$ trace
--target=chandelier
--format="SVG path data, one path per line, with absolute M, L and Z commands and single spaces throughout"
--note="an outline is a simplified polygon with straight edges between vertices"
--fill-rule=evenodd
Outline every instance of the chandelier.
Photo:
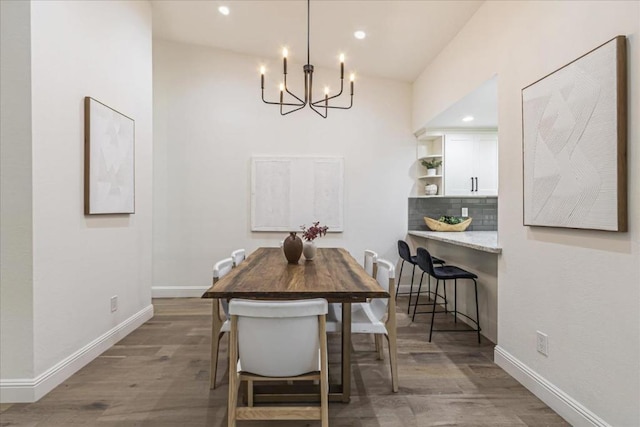
M 310 0 L 307 0 L 307 63 L 303 66 L 304 78 L 304 98 L 302 99 L 290 91 L 287 85 L 287 60 L 288 52 L 286 48 L 283 49 L 283 81 L 280 85 L 279 102 L 265 101 L 264 94 L 265 66 L 260 67 L 262 100 L 265 104 L 279 105 L 281 115 L 286 115 L 299 110 L 308 105 L 314 111 L 322 117 L 326 118 L 329 109 L 349 109 L 353 106 L 354 83 L 355 75 L 351 73 L 350 80 L 350 102 L 348 106 L 328 105 L 331 101 L 341 96 L 343 92 L 344 82 L 344 54 L 340 54 L 340 90 L 336 95 L 329 96 L 329 88 L 325 87 L 323 98 L 313 101 L 313 76 L 314 66 L 310 64 L 310 45 L 309 41 L 310 25 Z M 285 92 L 291 100 L 284 102 Z

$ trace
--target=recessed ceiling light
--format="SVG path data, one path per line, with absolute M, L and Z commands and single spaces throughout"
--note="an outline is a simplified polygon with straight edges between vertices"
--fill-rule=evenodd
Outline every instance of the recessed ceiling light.
M 464 122 L 469 122 L 474 120 L 474 117 L 472 116 L 466 116 L 461 120 Z
M 361 30 L 354 32 L 354 37 L 358 39 L 364 39 L 366 37 L 366 33 L 363 31 L 359 31 Z
M 220 6 L 218 9 L 220 13 L 226 16 L 227 15 L 229 15 L 230 11 L 228 7 L 226 6 Z

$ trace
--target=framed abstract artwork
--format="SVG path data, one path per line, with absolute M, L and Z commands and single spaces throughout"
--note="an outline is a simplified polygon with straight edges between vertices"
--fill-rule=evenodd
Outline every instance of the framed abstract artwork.
M 344 228 L 344 159 L 339 157 L 291 156 L 252 156 L 251 161 L 251 231 L 299 231 L 302 224 L 310 225 L 314 221 L 320 221 L 329 227 L 329 232 L 342 232 Z
M 134 120 L 90 97 L 85 97 L 85 197 L 84 206 L 85 214 L 133 214 L 135 202 L 135 175 L 134 171 L 135 149 L 135 125 Z
M 617 231 L 627 231 L 627 169 L 626 160 L 627 130 L 626 37 L 618 36 L 532 84 L 522 89 L 523 138 L 523 165 L 524 225 Z

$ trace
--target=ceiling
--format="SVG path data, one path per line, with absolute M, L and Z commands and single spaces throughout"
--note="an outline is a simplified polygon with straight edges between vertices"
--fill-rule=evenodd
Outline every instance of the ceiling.
M 458 101 L 427 123 L 426 128 L 431 129 L 456 128 L 498 128 L 498 107 L 497 84 L 497 77 L 495 76 L 487 81 Z M 463 122 L 462 119 L 467 116 L 471 116 L 475 119 L 473 121 Z
M 409 82 L 413 82 L 426 67 L 461 29 L 481 5 L 483 1 L 379 0 L 313 0 L 311 4 L 311 65 L 337 69 L 341 52 L 346 56 L 345 71 Z M 307 15 L 307 2 L 303 0 L 221 0 L 201 1 L 179 0 L 153 0 L 153 38 L 214 47 L 255 56 L 264 61 L 280 57 L 283 46 L 289 48 L 289 61 L 301 64 L 306 63 Z M 368 36 L 363 40 L 357 40 L 352 34 L 357 30 L 364 30 Z M 220 5 L 229 6 L 230 14 L 226 17 L 217 11 Z

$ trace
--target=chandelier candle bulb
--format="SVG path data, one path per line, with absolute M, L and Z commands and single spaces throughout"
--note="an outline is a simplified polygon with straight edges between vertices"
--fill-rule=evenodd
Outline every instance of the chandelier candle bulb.
M 351 74 L 350 79 L 350 86 L 351 96 L 353 96 L 354 92 L 354 83 L 355 75 L 353 74 Z
M 284 73 L 286 76 L 287 72 L 287 60 L 288 52 L 287 48 L 283 48 L 283 57 Z
M 344 61 L 345 57 L 344 54 L 341 54 L 340 57 L 340 78 L 343 79 L 344 77 Z
M 260 69 L 261 75 L 261 89 L 264 90 L 264 81 L 265 67 L 263 66 L 262 65 Z

